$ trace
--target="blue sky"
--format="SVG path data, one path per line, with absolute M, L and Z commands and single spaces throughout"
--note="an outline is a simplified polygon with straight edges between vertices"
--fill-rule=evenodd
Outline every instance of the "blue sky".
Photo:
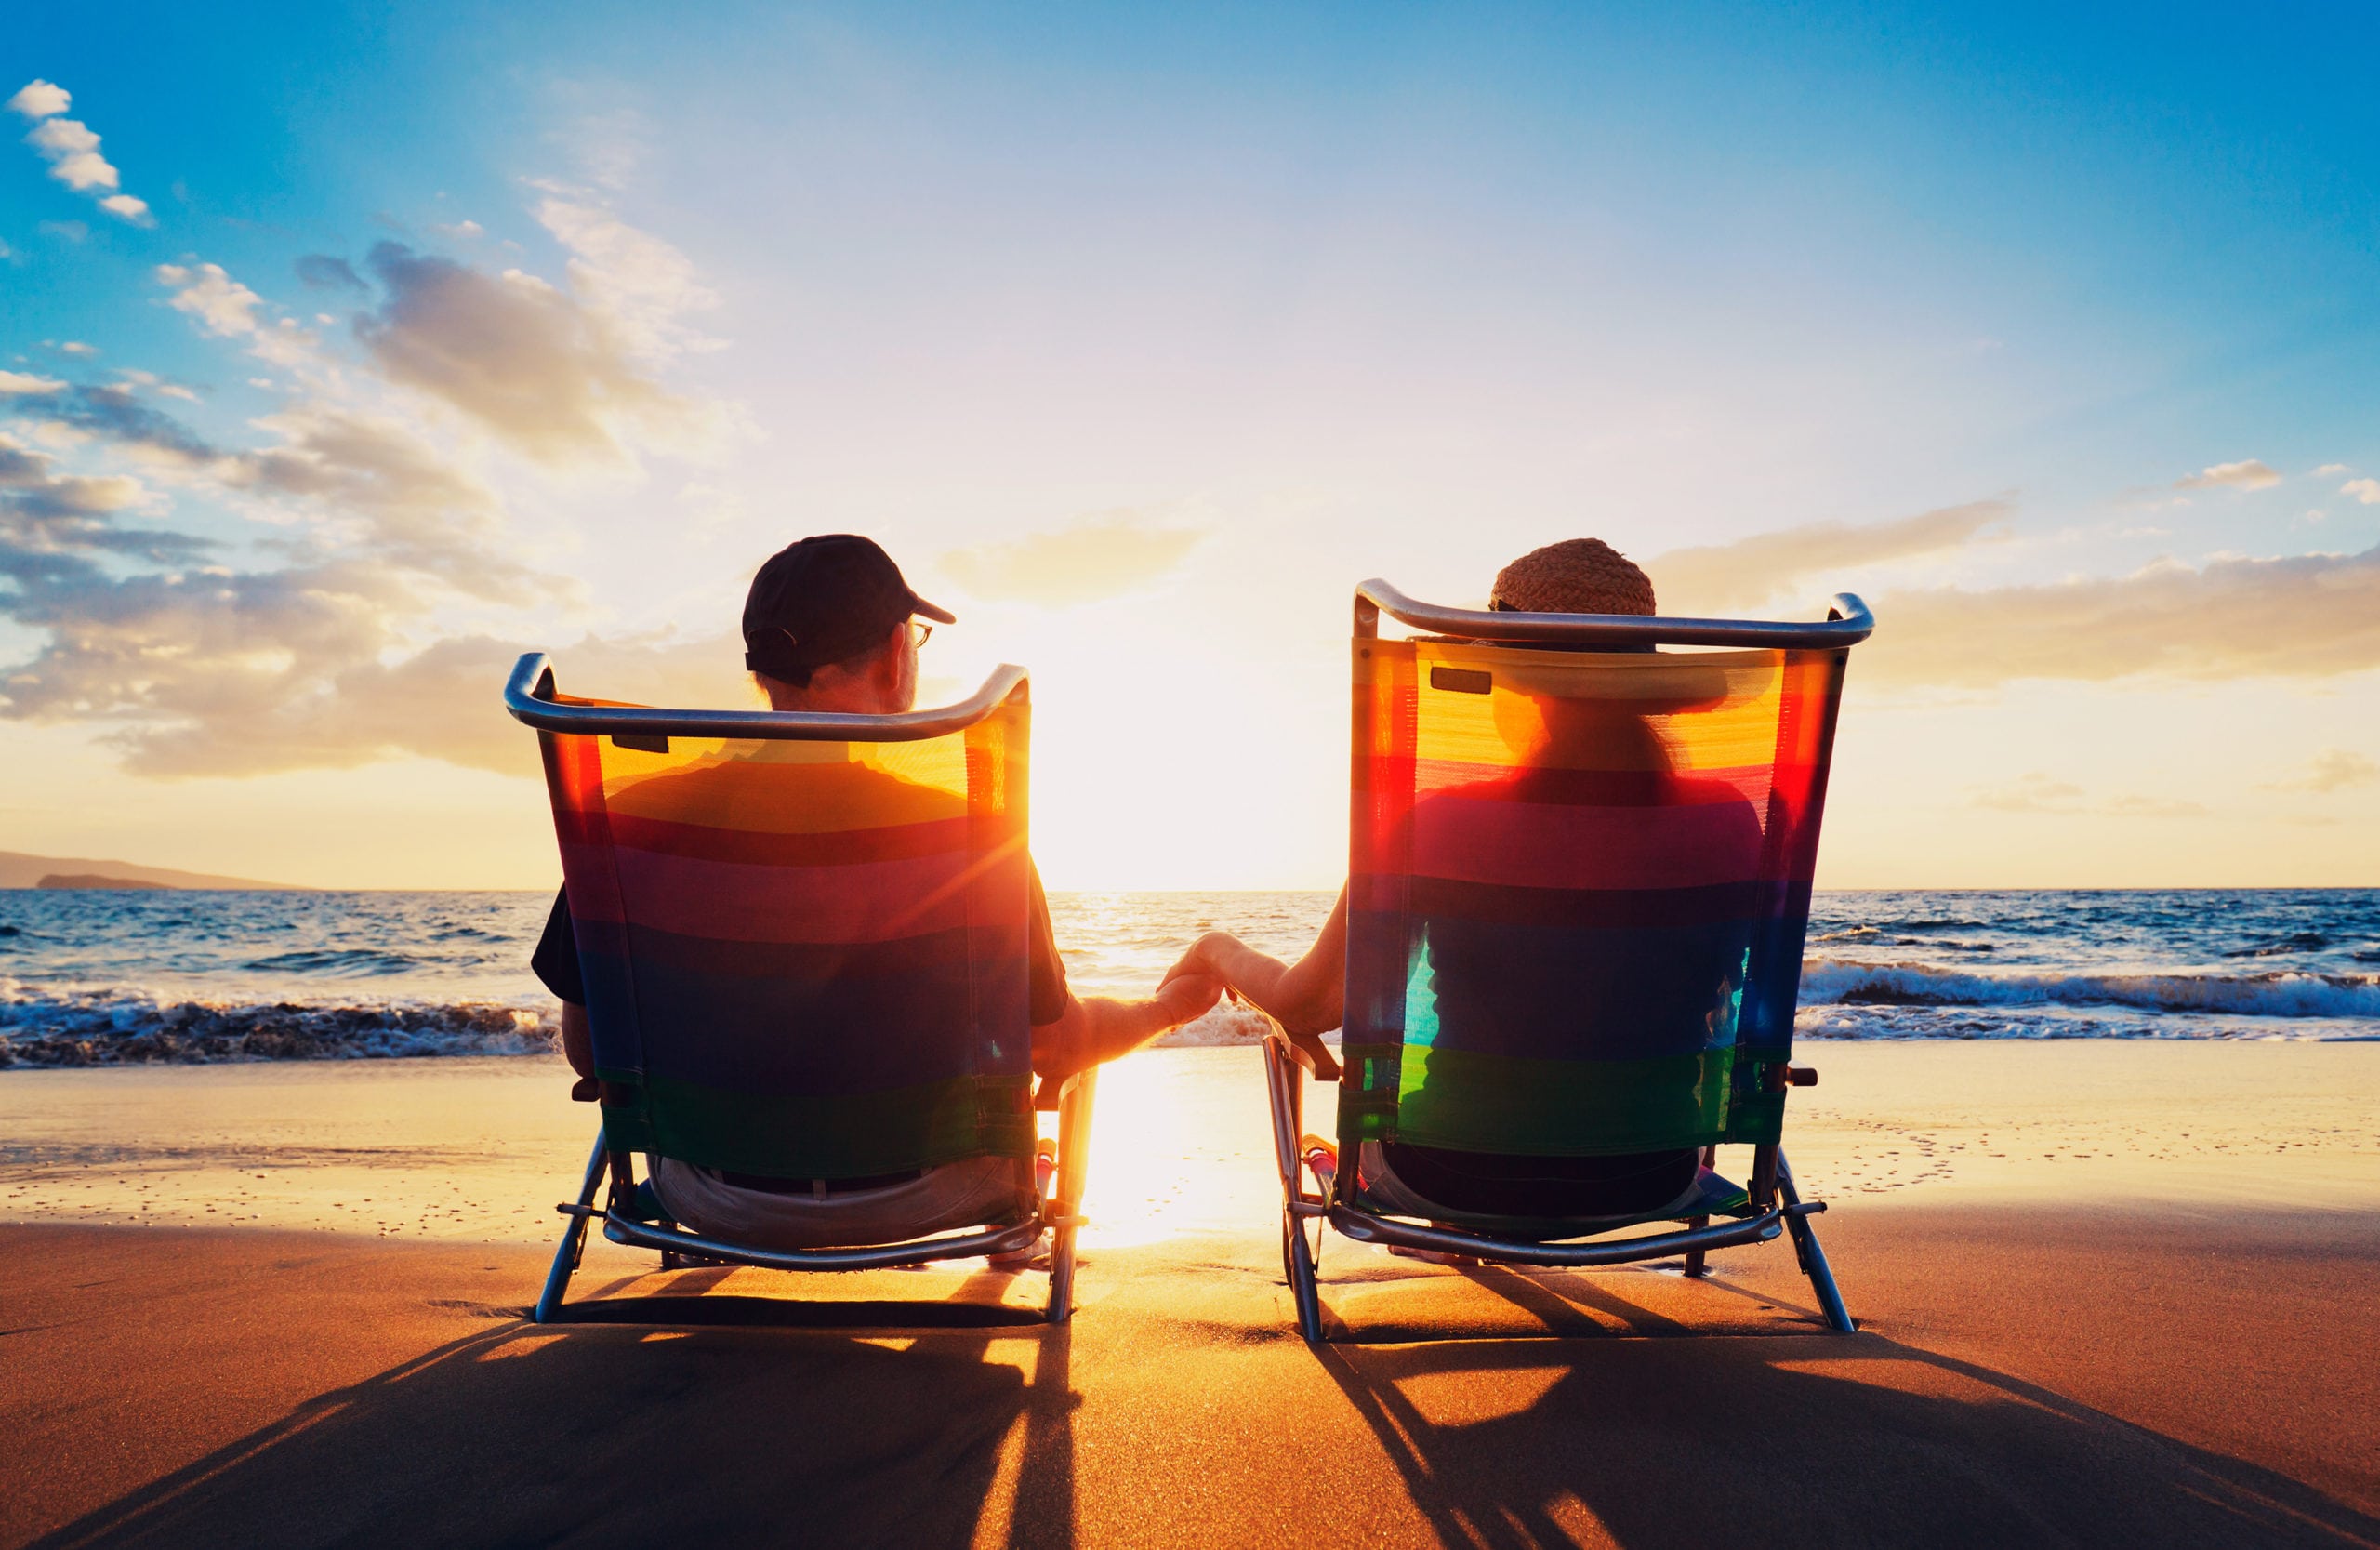
M 1037 844 L 1053 886 L 1329 885 L 1342 861 L 1341 646 L 1348 586 L 1373 573 L 1451 602 L 1477 601 L 1501 562 L 1542 541 L 1595 533 L 1648 564 L 1671 606 L 1795 614 L 1857 584 L 1884 620 L 1856 663 L 1823 880 L 1838 883 L 2372 882 L 2379 879 L 2380 476 L 2373 20 L 2358 12 L 1429 7 L 1058 8 L 410 6 L 392 17 L 318 6 L 218 17 L 160 7 L 39 15 L 12 30 L 0 66 L 72 98 L 20 99 L 0 165 L 0 354 L 23 488 L 66 516 L 18 519 L 0 752 L 33 773 L 0 815 L 0 846 L 342 883 L 535 885 L 554 873 L 525 739 L 493 717 L 489 664 L 535 644 L 590 690 L 733 697 L 732 610 L 757 560 L 803 531 L 872 531 L 963 621 L 935 640 L 930 686 L 954 692 L 1001 657 L 1037 673 Z M 67 123 L 94 133 L 114 184 L 63 178 Z

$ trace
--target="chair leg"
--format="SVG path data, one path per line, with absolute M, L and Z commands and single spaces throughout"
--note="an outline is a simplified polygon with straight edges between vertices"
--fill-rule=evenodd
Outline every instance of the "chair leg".
M 1810 1282 L 1829 1327 L 1838 1332 L 1854 1332 L 1857 1327 L 1843 1300 L 1823 1251 L 1807 1215 L 1790 1215 L 1788 1225 L 1800 1265 Z M 1780 1149 L 1778 1155 L 1778 1185 L 1784 1202 L 1788 1207 L 1801 1204 L 1792 1172 Z
M 1316 1265 L 1296 1206 L 1301 1196 L 1302 1160 L 1298 1153 L 1303 1070 L 1289 1058 L 1276 1041 L 1268 1038 L 1263 1046 L 1268 1094 L 1275 1133 L 1277 1169 L 1283 1187 L 1282 1244 L 1284 1273 L 1291 1292 L 1301 1335 L 1310 1343 L 1320 1343 L 1324 1338 Z
M 1073 1302 L 1077 1225 L 1086 1185 L 1091 1126 L 1096 1082 L 1096 1067 L 1080 1072 L 1065 1083 L 1060 1098 L 1057 1167 L 1052 1182 L 1050 1213 L 1060 1221 L 1052 1229 L 1050 1263 L 1050 1289 L 1045 1318 L 1051 1325 L 1070 1322 Z
M 570 1278 L 580 1263 L 590 1218 L 582 1214 L 569 1217 L 541 1294 L 531 1315 L 534 1323 L 550 1323 L 558 1318 Z M 575 1204 L 582 1209 L 591 1207 L 605 1170 L 606 1157 L 603 1137 L 600 1129 Z
M 1705 1276 L 1707 1268 L 1706 1252 L 1700 1249 L 1688 1250 L 1685 1256 L 1684 1273 L 1687 1278 L 1699 1278 Z M 1703 1148 L 1700 1164 L 1704 1168 L 1715 1167 L 1716 1146 Z M 1687 1225 L 1692 1230 L 1699 1230 L 1708 1226 L 1711 1219 L 1707 1214 L 1687 1219 Z

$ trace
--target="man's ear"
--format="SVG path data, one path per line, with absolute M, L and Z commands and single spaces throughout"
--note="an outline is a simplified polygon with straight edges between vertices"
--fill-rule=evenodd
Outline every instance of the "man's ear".
M 879 643 L 872 671 L 879 690 L 889 696 L 897 691 L 900 683 L 903 654 L 909 627 L 907 617 L 895 623 L 888 636 Z

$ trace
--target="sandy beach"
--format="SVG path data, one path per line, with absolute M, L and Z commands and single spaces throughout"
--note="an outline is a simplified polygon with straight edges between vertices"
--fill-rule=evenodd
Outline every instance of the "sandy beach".
M 827 1543 L 840 1544 L 1691 1544 L 1757 1532 L 1780 1543 L 2380 1543 L 2380 1373 L 2360 1349 L 2380 1304 L 2380 1171 L 2368 1119 L 2380 1047 L 2094 1042 L 1811 1047 L 1822 1085 L 1797 1097 L 1789 1139 L 1807 1185 L 1834 1202 L 1824 1235 L 1862 1332 L 1828 1336 L 1781 1244 L 1724 1252 L 1701 1284 L 1661 1265 L 1589 1274 L 1441 1269 L 1331 1240 L 1323 1267 L 1336 1344 L 1316 1353 L 1295 1339 L 1278 1271 L 1255 1059 L 1245 1050 L 1153 1051 L 1112 1069 L 1104 1087 L 1078 1319 L 1064 1331 L 1033 1320 L 1042 1281 L 969 1266 L 803 1279 L 746 1270 L 658 1274 L 652 1256 L 596 1243 L 579 1278 L 574 1328 L 526 1325 L 560 1196 L 590 1132 L 543 1060 L 416 1061 L 9 1073 L 0 1079 L 9 1307 L 0 1375 L 10 1447 L 0 1459 L 0 1539 L 10 1544 Z

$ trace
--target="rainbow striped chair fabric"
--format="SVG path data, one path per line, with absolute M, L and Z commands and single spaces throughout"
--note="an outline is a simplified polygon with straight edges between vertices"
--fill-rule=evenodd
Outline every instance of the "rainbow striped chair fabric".
M 1375 580 L 1356 596 L 1345 1021 L 1339 1062 L 1313 1040 L 1266 1039 L 1268 1080 L 1284 1193 L 1283 1249 L 1303 1334 L 1324 1335 L 1315 1265 L 1324 1222 L 1353 1239 L 1521 1264 L 1586 1266 L 1681 1255 L 1699 1275 L 1707 1251 L 1791 1234 L 1830 1325 L 1852 1328 L 1808 1218 L 1824 1205 L 1800 1201 L 1779 1145 L 1786 1088 L 1815 1079 L 1790 1065 L 1798 984 L 1835 721 L 1848 650 L 1873 629 L 1864 603 L 1841 595 L 1828 623 L 1808 625 L 1464 611 L 1419 603 Z M 1748 1190 L 1655 1218 L 1540 1220 L 1435 1210 L 1425 1222 L 1367 1185 L 1364 1146 L 1388 1141 L 1475 1155 L 1593 1158 L 1743 1145 L 1754 1149 Z M 1301 1132 L 1304 1074 L 1338 1080 L 1337 1156 Z M 1380 639 L 1381 611 L 1434 636 Z M 1673 1230 L 1614 1238 L 1654 1219 Z
M 559 696 L 542 654 L 522 657 L 506 693 L 509 713 L 538 731 L 583 975 L 602 1125 L 536 1317 L 555 1318 L 592 1219 L 612 1241 L 662 1250 L 666 1265 L 692 1258 L 802 1270 L 862 1268 L 1021 1251 L 1052 1228 L 1050 1318 L 1066 1318 L 1093 1079 L 1086 1072 L 1061 1092 L 1058 1158 L 1050 1199 L 1037 1186 L 1028 995 L 1027 683 L 1022 669 L 1001 668 L 971 700 L 948 709 L 890 716 L 670 711 Z M 899 1244 L 795 1251 L 725 1242 L 633 1213 L 636 1154 L 727 1172 L 796 1181 L 867 1180 L 987 1157 L 1011 1161 L 1016 1188 L 1006 1211 L 978 1228 Z

